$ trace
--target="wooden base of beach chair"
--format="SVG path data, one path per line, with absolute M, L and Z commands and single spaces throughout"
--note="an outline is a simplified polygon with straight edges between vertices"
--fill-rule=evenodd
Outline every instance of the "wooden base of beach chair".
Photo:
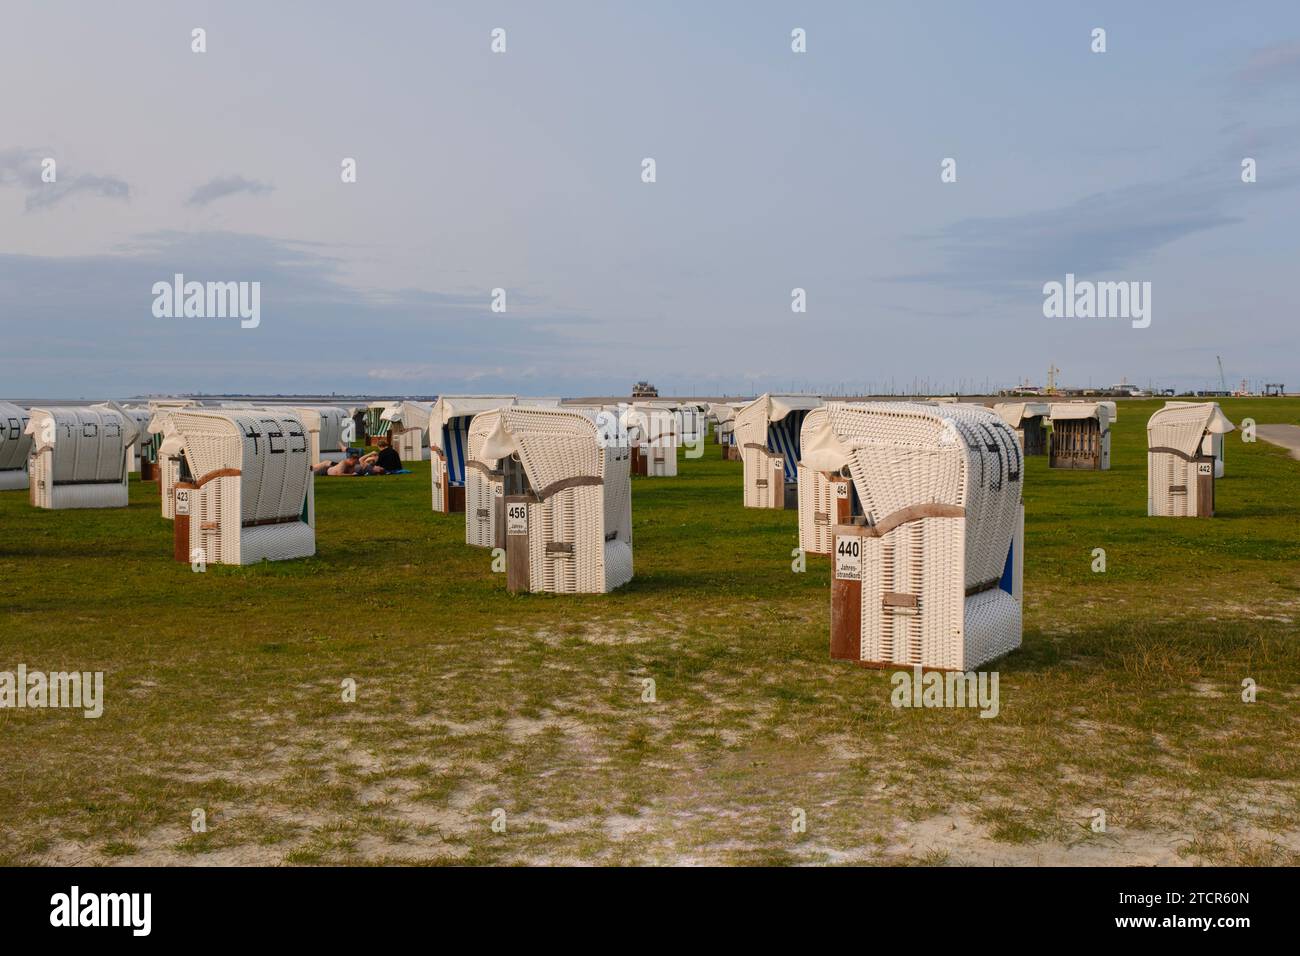
M 172 490 L 173 500 L 179 503 L 180 508 L 173 507 L 174 549 L 174 560 L 184 563 L 191 563 L 190 530 L 191 525 L 190 512 L 193 491 L 197 487 L 191 483 L 177 483 Z
M 786 483 L 784 487 L 783 506 L 783 510 L 798 510 L 798 488 L 797 483 Z
M 861 593 L 862 585 L 860 577 L 850 577 L 847 572 L 856 564 L 860 567 L 861 555 L 860 527 L 851 525 L 837 525 L 834 530 L 832 550 L 831 616 L 830 659 L 860 661 L 861 651 Z M 841 567 L 846 573 L 841 578 Z
M 506 580 L 507 590 L 511 593 L 526 593 L 531 590 L 530 569 L 529 532 L 527 517 L 529 498 L 525 496 L 512 496 L 504 496 L 504 504 L 506 532 Z
M 448 513 L 455 513 L 464 514 L 466 509 L 466 498 L 464 486 L 457 486 L 453 485 L 448 487 L 447 491 Z
M 634 446 L 631 450 L 631 473 L 635 476 L 647 477 L 648 472 L 648 458 L 646 453 L 640 446 Z
M 142 459 L 140 462 L 140 481 L 152 481 L 156 480 L 156 467 L 154 463 Z

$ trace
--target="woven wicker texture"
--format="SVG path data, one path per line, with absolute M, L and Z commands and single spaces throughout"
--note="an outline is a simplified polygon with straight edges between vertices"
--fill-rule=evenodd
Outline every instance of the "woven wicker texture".
M 833 547 L 833 528 L 837 505 L 833 484 L 825 473 L 812 469 L 800 464 L 798 468 L 798 509 L 799 547 L 807 554 L 830 554 Z
M 630 452 L 625 446 L 601 446 L 593 416 L 570 410 L 513 406 L 500 409 L 494 440 L 509 438 L 535 496 L 546 496 L 528 504 L 529 590 L 562 593 L 604 593 L 632 580 Z
M 0 490 L 15 490 L 28 488 L 27 462 L 32 446 L 32 437 L 24 432 L 29 418 L 27 411 L 12 403 L 0 402 Z
M 136 423 L 114 408 L 102 407 L 31 409 L 26 431 L 32 440 L 29 463 L 30 499 L 34 506 L 46 508 L 87 508 L 122 507 L 127 504 L 127 482 L 131 446 L 138 437 Z
M 170 420 L 181 440 L 189 470 L 200 487 L 191 494 L 190 539 L 192 548 L 201 548 L 208 564 L 245 564 L 310 556 L 315 550 L 310 444 L 304 425 L 296 415 L 286 410 L 255 409 L 219 411 L 177 411 Z
M 646 477 L 671 477 L 677 475 L 677 448 L 680 443 L 681 412 L 672 406 L 652 403 L 634 403 L 623 409 L 621 419 L 629 445 L 640 449 L 646 460 Z
M 1235 427 L 1223 415 L 1217 403 L 1169 402 L 1149 419 L 1147 428 L 1148 442 L 1148 515 L 1167 517 L 1195 516 L 1199 512 L 1201 484 L 1198 480 L 1198 465 L 1213 460 L 1214 478 L 1222 475 L 1223 433 Z
M 968 671 L 1020 645 L 1021 633 L 1020 605 L 1011 594 L 997 589 L 1019 526 L 1024 461 L 1013 431 L 997 414 L 979 407 L 912 403 L 831 403 L 826 407 L 835 432 L 851 449 L 850 470 L 867 524 L 874 525 L 934 506 L 961 508 L 962 515 L 934 515 L 905 520 L 877 537 L 862 537 L 862 660 Z M 887 601 L 892 594 L 915 596 L 915 607 Z
M 497 540 L 497 502 L 503 494 L 503 484 L 500 472 L 481 459 L 484 440 L 498 425 L 500 418 L 499 411 L 493 410 L 475 415 L 470 424 L 467 439 L 467 461 L 483 464 L 483 468 L 467 465 L 465 481 L 466 503 L 466 543 L 479 547 L 494 547 Z M 493 468 L 491 475 L 484 468 Z
M 804 414 L 821 404 L 820 398 L 799 395 L 781 396 L 766 393 L 736 411 L 734 419 L 734 440 L 740 445 L 743 468 L 743 499 L 745 507 L 777 507 L 784 497 L 784 482 L 795 480 L 797 465 L 797 425 L 792 421 L 789 428 L 773 430 L 770 426 L 796 416 L 801 424 Z M 785 447 L 774 446 L 773 441 L 777 434 L 786 437 Z M 779 473 L 773 465 L 780 461 L 782 468 Z

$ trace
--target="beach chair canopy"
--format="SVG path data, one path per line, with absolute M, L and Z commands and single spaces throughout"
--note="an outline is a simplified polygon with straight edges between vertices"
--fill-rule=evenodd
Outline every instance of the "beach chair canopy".
M 566 488 L 581 479 L 599 479 L 602 475 L 604 456 L 595 421 L 591 414 L 565 409 L 529 408 L 520 406 L 500 408 L 494 421 L 486 418 L 492 429 L 484 438 L 478 453 L 482 461 L 494 465 L 503 458 L 517 456 L 536 496 L 543 501 L 562 485 Z
M 805 395 L 775 395 L 765 393 L 736 412 L 734 430 L 737 442 L 742 446 L 751 445 L 761 446 L 771 453 L 782 457 L 786 482 L 796 481 L 798 462 L 800 458 L 800 434 L 804 418 L 811 410 L 822 405 L 821 397 Z
M 674 448 L 680 443 L 679 418 L 675 406 L 666 403 L 638 402 L 627 405 L 622 409 L 621 423 L 631 441 L 650 444 L 657 447 Z
M 440 397 L 431 407 L 428 425 L 429 445 L 444 460 L 448 479 L 453 486 L 464 484 L 467 437 L 470 423 L 474 416 L 482 412 L 514 405 L 518 402 L 517 395 L 450 395 Z
M 1171 448 L 1189 458 L 1204 452 L 1205 436 L 1225 434 L 1235 430 L 1235 426 L 1224 414 L 1216 402 L 1193 403 L 1185 402 L 1168 402 L 1163 408 L 1155 412 L 1149 420 L 1147 428 L 1149 448 Z
M 399 424 L 405 429 L 412 429 L 417 428 L 428 431 L 434 405 L 433 403 L 408 400 L 388 405 L 382 410 L 380 418 L 384 421 Z
M 834 433 L 828 405 L 808 411 L 801 428 L 801 463 L 812 470 L 836 474 L 849 465 L 852 455 L 852 448 Z
M 906 402 L 832 403 L 827 406 L 830 423 L 839 444 L 849 450 L 849 468 L 869 526 L 894 525 L 909 514 L 939 505 L 962 509 L 972 533 L 966 542 L 966 587 L 977 587 L 1001 579 L 1018 516 L 1024 460 L 1013 431 L 992 411 Z
M 1099 421 L 1101 429 L 1106 430 L 1114 419 L 1115 409 L 1115 402 L 1096 402 L 1070 401 L 1072 402 L 1054 403 L 1049 404 L 1049 416 L 1052 421 L 1073 421 L 1091 419 L 1095 418 Z
M 993 409 L 1008 425 L 1014 429 L 1020 428 L 1024 420 L 1037 417 L 1041 418 L 1050 416 L 1050 404 L 1043 402 L 1010 402 L 994 404 Z

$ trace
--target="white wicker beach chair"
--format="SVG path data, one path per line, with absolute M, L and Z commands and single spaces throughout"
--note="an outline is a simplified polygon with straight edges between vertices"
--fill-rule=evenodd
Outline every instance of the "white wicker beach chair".
M 708 408 L 708 416 L 714 422 L 715 436 L 717 442 L 721 449 L 721 455 L 724 460 L 740 460 L 740 455 L 735 436 L 735 418 L 737 411 L 747 403 L 709 403 Z
M 763 394 L 736 412 L 734 428 L 736 442 L 740 446 L 744 472 L 744 507 L 783 509 L 796 506 L 797 482 L 797 465 L 800 455 L 799 441 L 803 421 L 808 412 L 822 404 L 820 397 L 803 395 L 779 395 Z
M 171 410 L 160 410 L 153 413 L 146 429 L 149 434 L 154 457 L 155 477 L 159 484 L 161 503 L 161 514 L 164 519 L 174 520 L 174 489 L 181 473 L 180 460 L 183 448 L 179 438 L 174 437 L 175 428 L 170 422 Z
M 1191 403 L 1169 402 L 1149 419 L 1147 428 L 1148 442 L 1148 516 L 1214 516 L 1214 480 L 1218 477 L 1216 447 L 1221 450 L 1223 435 L 1236 429 L 1216 402 Z
M 602 446 L 596 424 L 591 416 L 572 410 L 507 406 L 497 411 L 491 432 L 476 443 L 476 459 L 502 473 L 506 517 L 507 585 L 514 590 L 562 593 L 605 593 L 630 581 L 633 575 L 629 449 L 620 445 Z
M 945 670 L 970 671 L 1017 648 L 1022 640 L 1021 571 L 1023 559 L 1022 454 L 1012 429 L 994 412 L 980 408 L 902 402 L 898 403 L 830 403 L 826 409 L 837 443 L 849 449 L 849 469 L 864 516 L 850 524 L 836 526 L 832 604 L 832 655 L 878 666 L 912 665 Z
M 48 509 L 125 507 L 128 503 L 128 481 L 131 447 L 140 437 L 135 421 L 114 407 L 80 407 L 32 408 L 25 431 L 32 439 L 28 468 L 30 501 L 34 506 Z
M 336 406 L 310 405 L 306 406 L 265 406 L 270 410 L 279 410 L 291 412 L 299 418 L 308 435 L 312 463 L 341 461 L 346 453 L 346 443 L 343 438 L 346 423 L 352 418 L 346 409 Z
M 1116 406 L 1114 402 L 1093 402 L 1074 401 L 1050 404 L 1051 430 L 1049 467 L 1080 470 L 1108 470 L 1110 466 L 1111 436 L 1110 425 L 1114 418 Z
M 300 558 L 315 554 L 314 505 L 309 440 L 301 420 L 291 411 L 261 409 L 216 411 L 194 409 L 172 412 L 168 418 L 182 449 L 180 480 L 175 485 L 176 559 L 190 561 L 197 555 L 208 564 L 248 565 L 262 561 Z
M 807 412 L 801 430 L 801 455 L 797 469 L 799 546 L 805 553 L 829 555 L 833 547 L 835 525 L 848 523 L 861 512 L 849 473 L 851 450 L 834 434 L 827 405 Z
M 404 463 L 431 459 L 430 434 L 430 423 L 433 403 L 413 401 L 404 401 L 388 405 L 381 414 L 381 419 L 389 424 L 388 438 Z
M 6 402 L 0 402 L 0 491 L 28 489 L 28 461 L 32 445 L 32 437 L 25 431 L 29 418 L 28 412 L 19 406 Z
M 689 447 L 701 444 L 706 440 L 708 429 L 707 415 L 708 409 L 707 403 L 697 402 L 679 403 L 675 409 L 676 419 L 676 430 L 679 445 Z
M 995 404 L 993 409 L 1015 432 L 1025 457 L 1046 455 L 1048 451 L 1049 437 L 1048 423 L 1050 414 L 1050 404 L 1043 402 L 1008 402 Z
M 440 397 L 431 409 L 427 428 L 431 462 L 432 510 L 441 513 L 460 513 L 466 510 L 465 472 L 467 459 L 466 448 L 470 423 L 476 414 L 517 404 L 518 398 L 512 395 L 449 395 Z
M 671 405 L 646 402 L 638 402 L 622 406 L 620 418 L 629 446 L 632 450 L 632 474 L 650 477 L 671 477 L 677 475 L 677 453 L 680 419 L 675 407 Z
M 159 423 L 166 414 L 177 409 L 198 407 L 199 402 L 189 399 L 154 399 L 146 403 L 149 417 L 145 425 L 145 432 L 141 436 L 143 451 L 140 462 L 149 462 L 148 475 L 142 463 L 141 472 L 141 480 L 158 481 L 162 492 L 164 513 L 169 516 L 167 500 L 170 496 L 162 486 L 162 480 L 168 464 L 160 458 L 159 450 L 164 437 Z

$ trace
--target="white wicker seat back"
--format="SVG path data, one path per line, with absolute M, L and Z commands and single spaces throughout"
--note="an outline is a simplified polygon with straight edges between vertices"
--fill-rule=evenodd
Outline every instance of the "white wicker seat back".
M 125 507 L 128 502 L 128 470 L 131 446 L 139 437 L 136 423 L 113 407 L 33 408 L 25 430 L 32 438 L 29 466 L 31 504 L 48 509 Z
M 500 545 L 498 522 L 503 518 L 499 513 L 504 492 L 503 474 L 495 462 L 486 462 L 481 458 L 484 440 L 498 427 L 500 415 L 497 410 L 475 414 L 468 431 L 465 482 L 466 504 L 466 543 L 472 546 L 492 548 Z
M 28 488 L 28 460 L 32 445 L 32 437 L 24 431 L 30 418 L 28 412 L 19 406 L 6 402 L 0 402 L 0 490 L 20 490 Z
M 861 537 L 861 607 L 860 660 L 871 663 L 910 665 L 962 671 L 973 669 L 1020 646 L 1022 606 L 1003 584 L 1014 592 L 1017 576 L 1008 566 L 1023 560 L 1022 547 L 1012 548 L 1020 533 L 1023 457 L 1013 431 L 998 415 L 979 407 L 901 403 L 828 404 L 833 431 L 851 450 L 849 467 L 867 527 Z
M 708 416 L 715 422 L 715 437 L 718 445 L 733 445 L 735 441 L 734 431 L 736 408 L 732 405 L 724 403 L 710 403 L 708 407 Z
M 853 512 L 852 503 L 855 499 L 850 482 L 844 479 L 849 462 L 849 450 L 833 435 L 828 407 L 824 406 L 807 412 L 801 430 L 801 456 L 797 470 L 799 548 L 807 554 L 830 554 L 833 548 L 834 528 L 842 514 L 846 519 Z
M 1153 414 L 1148 423 L 1148 516 L 1212 516 L 1214 509 L 1214 493 L 1213 480 L 1221 474 L 1223 435 L 1236 427 L 1223 414 L 1217 403 L 1170 402 Z
M 301 420 L 291 411 L 254 410 L 182 411 L 172 414 L 172 422 L 183 444 L 185 460 L 197 488 L 191 493 L 190 548 L 201 549 L 204 561 L 214 564 L 245 564 L 310 556 L 315 550 L 310 443 Z

